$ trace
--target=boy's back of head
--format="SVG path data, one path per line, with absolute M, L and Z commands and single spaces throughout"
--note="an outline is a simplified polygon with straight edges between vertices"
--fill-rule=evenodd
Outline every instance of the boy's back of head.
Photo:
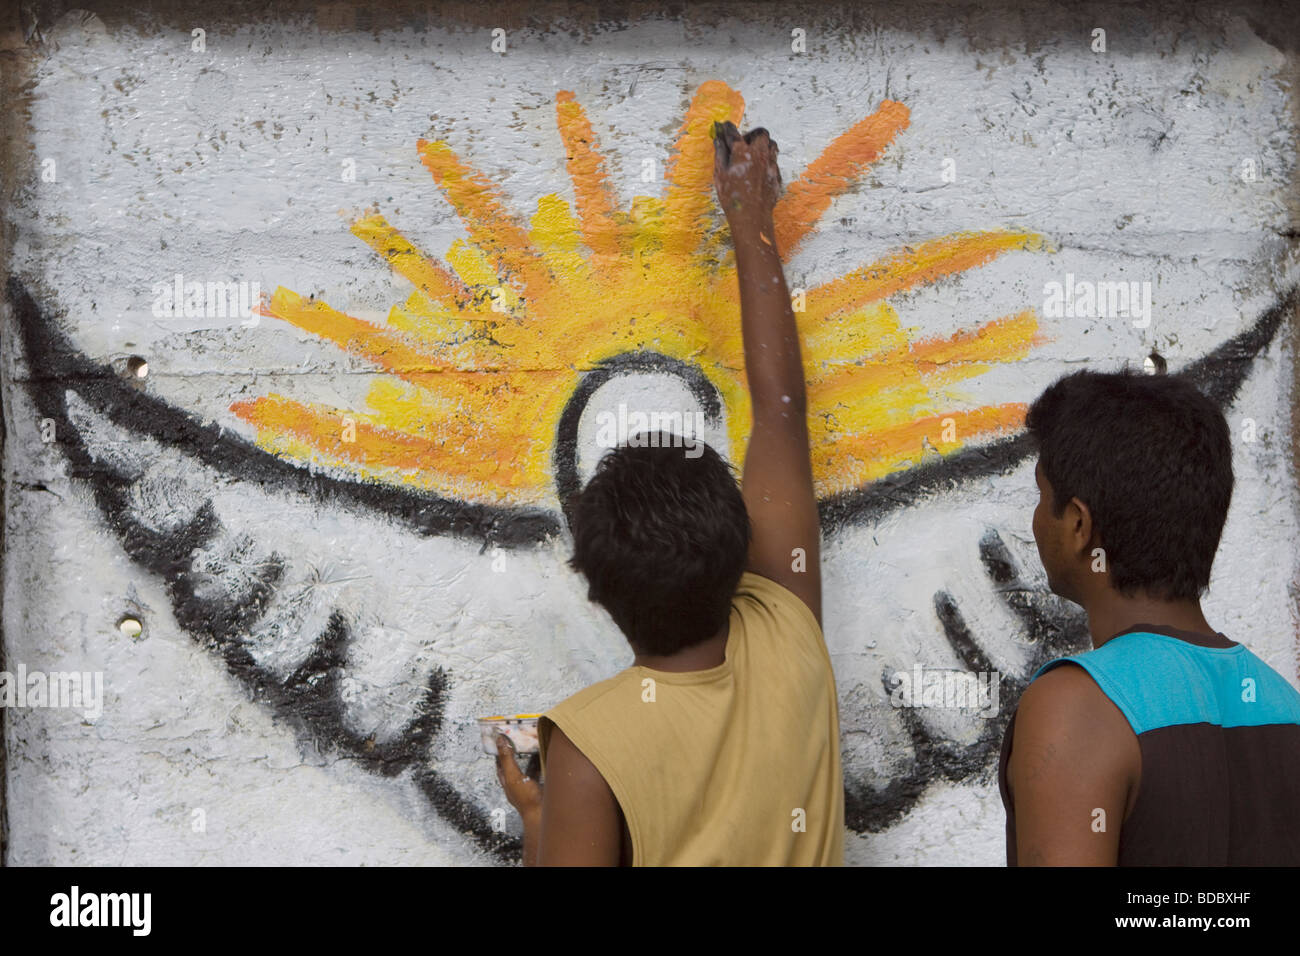
M 605 607 L 637 653 L 669 655 L 710 638 L 728 623 L 731 601 L 746 563 L 751 530 L 742 495 L 729 465 L 709 446 L 696 440 L 688 450 L 677 437 L 660 433 L 656 436 L 632 436 L 639 445 L 626 444 L 604 455 L 590 481 L 567 505 L 575 552 L 569 563 L 587 579 L 590 599 Z
M 1039 447 L 1039 464 L 1054 493 L 1056 515 L 1075 497 L 1088 506 L 1109 567 L 1111 584 L 1126 596 L 1140 590 L 1163 600 L 1196 600 L 1206 588 L 1230 503 L 1233 485 L 1231 435 L 1219 406 L 1183 378 L 1132 372 L 1104 373 L 1081 371 L 1057 380 L 1031 406 L 1025 424 Z

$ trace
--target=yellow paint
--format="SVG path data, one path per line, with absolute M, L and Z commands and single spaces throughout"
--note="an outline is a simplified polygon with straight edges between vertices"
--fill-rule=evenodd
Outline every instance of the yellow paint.
M 264 312 L 320 337 L 377 367 L 363 411 L 332 408 L 271 395 L 231 406 L 235 414 L 256 427 L 260 445 L 282 456 L 341 467 L 380 481 L 404 483 L 465 500 L 519 504 L 553 501 L 552 446 L 560 414 L 585 369 L 625 351 L 653 350 L 697 365 L 723 396 L 734 457 L 742 456 L 751 420 L 744 374 L 736 270 L 713 194 L 712 124 L 716 119 L 742 123 L 744 99 L 721 81 L 700 85 L 679 129 L 662 197 L 638 196 L 621 210 L 587 114 L 570 91 L 556 95 L 556 123 L 565 148 L 574 205 L 555 194 L 543 196 L 527 223 L 511 212 L 499 188 L 440 141 L 419 141 L 418 154 L 469 232 L 435 262 L 377 213 L 356 220 L 351 230 L 414 287 L 379 326 L 280 287 Z M 821 495 L 853 488 L 913 463 L 1023 426 L 1023 405 L 974 406 L 947 387 L 1026 356 L 1036 342 L 1037 320 L 1032 310 L 988 322 L 946 339 L 916 340 L 887 300 L 890 296 L 981 265 L 1009 251 L 1042 249 L 1042 238 L 1021 231 L 961 232 L 916 244 L 807 292 L 807 311 L 798 314 L 807 373 L 814 476 Z M 906 106 L 889 101 L 836 139 L 787 189 L 774 214 L 777 248 L 786 259 L 814 227 L 835 197 L 851 186 L 910 122 Z M 959 441 L 944 443 L 945 423 Z
M 464 309 L 471 301 L 464 284 L 442 267 L 424 256 L 379 214 L 356 220 L 351 227 L 351 232 L 388 260 L 390 266 L 395 272 L 411 281 L 426 297 L 429 302 L 437 304 L 444 311 Z

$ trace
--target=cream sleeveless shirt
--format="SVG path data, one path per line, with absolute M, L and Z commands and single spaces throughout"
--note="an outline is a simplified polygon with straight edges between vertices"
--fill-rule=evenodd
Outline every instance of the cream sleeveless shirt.
M 708 670 L 674 673 L 633 666 L 570 697 L 544 715 L 539 726 L 543 773 L 551 729 L 558 725 L 603 776 L 620 804 L 631 836 L 634 865 L 843 865 L 844 811 L 837 696 L 830 659 L 820 627 L 808 607 L 784 586 L 746 571 L 733 598 L 724 663 Z

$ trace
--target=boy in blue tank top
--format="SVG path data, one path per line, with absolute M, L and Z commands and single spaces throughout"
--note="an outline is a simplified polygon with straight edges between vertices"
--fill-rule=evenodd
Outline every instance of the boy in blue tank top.
M 1040 450 L 1036 474 L 1041 499 L 1033 516 L 1033 533 L 1051 590 L 1086 609 L 1094 650 L 1047 663 L 1026 689 L 1006 730 L 998 780 L 1007 816 L 1008 865 L 1300 865 L 1300 692 L 1248 649 L 1219 633 L 1207 622 L 1200 605 L 1226 518 L 1233 486 L 1230 429 L 1216 404 L 1177 376 L 1084 372 L 1065 377 L 1048 388 L 1030 409 L 1026 423 Z

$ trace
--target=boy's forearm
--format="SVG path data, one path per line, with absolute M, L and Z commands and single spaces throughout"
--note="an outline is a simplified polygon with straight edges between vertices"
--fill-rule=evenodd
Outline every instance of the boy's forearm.
M 771 411 L 801 413 L 796 419 L 801 421 L 806 404 L 805 382 L 797 328 L 779 254 L 774 242 L 774 231 L 769 223 L 734 236 L 741 304 L 746 373 L 756 420 Z
M 527 866 L 536 866 L 538 859 L 539 841 L 541 826 L 541 811 L 528 814 L 522 817 L 524 830 L 523 839 L 523 850 L 522 865 Z

